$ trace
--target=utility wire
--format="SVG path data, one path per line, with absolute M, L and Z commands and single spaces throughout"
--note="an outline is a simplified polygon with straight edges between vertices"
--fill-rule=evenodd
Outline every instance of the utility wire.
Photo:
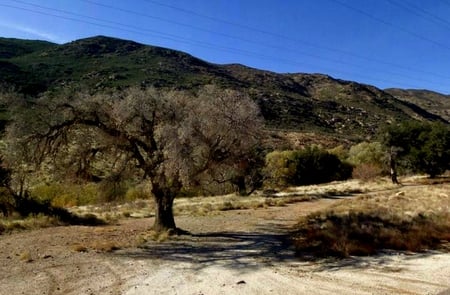
M 110 9 L 115 10 L 134 15 L 148 18 L 186 27 L 197 30 L 227 37 L 233 39 L 273 49 L 292 52 L 296 54 L 311 57 L 323 61 L 327 61 L 338 64 L 355 67 L 363 69 L 367 69 L 367 66 L 356 64 L 322 56 L 319 55 L 297 50 L 292 48 L 288 48 L 284 47 L 271 45 L 264 43 L 242 38 L 226 34 L 221 33 L 216 31 L 208 30 L 187 24 L 174 21 L 167 19 L 146 14 L 139 12 L 121 8 L 116 6 L 108 5 L 94 1 L 90 0 L 80 0 L 80 1 Z M 436 82 L 420 78 L 417 78 L 403 74 L 383 70 L 373 69 L 370 70 L 375 71 L 405 78 L 433 84 Z M 35 6 L 42 8 L 48 9 L 48 8 L 18 0 L 10 0 L 12 1 Z M 69 12 L 63 11 L 67 14 Z M 445 78 L 450 79 L 449 76 Z
M 133 26 L 116 22 L 96 18 L 57 9 L 52 9 L 52 10 L 64 13 L 75 15 L 86 18 L 109 23 L 115 25 L 109 25 L 101 24 L 97 22 L 87 21 L 80 19 L 47 13 L 45 12 L 4 4 L 0 4 L 0 6 L 22 10 L 30 12 L 63 19 L 87 24 L 106 28 L 120 30 L 136 34 L 153 36 L 174 41 L 188 44 L 231 52 L 267 60 L 271 60 L 292 65 L 293 64 L 305 66 L 316 67 L 315 65 L 304 63 L 282 58 L 275 58 L 270 56 L 262 55 L 258 53 L 234 48 L 211 45 L 211 43 L 197 41 L 180 37 L 175 35 L 162 33 L 154 30 L 148 30 Z M 347 75 L 358 76 L 362 78 L 385 83 L 394 83 L 394 81 L 390 81 L 367 76 L 334 69 L 327 69 L 333 72 L 339 72 Z M 399 83 L 395 82 L 397 85 L 399 84 L 411 87 L 415 87 L 415 85 L 404 83 Z M 154 34 L 144 33 L 141 31 L 149 31 Z M 42 6 L 39 8 L 49 9 Z M 38 7 L 40 5 L 31 4 Z M 18 2 L 27 3 L 22 1 L 16 1 Z
M 445 49 L 450 50 L 450 47 L 447 45 L 437 41 L 431 39 L 404 28 L 396 25 L 390 22 L 384 20 L 369 13 L 365 12 L 365 11 L 355 7 L 351 6 L 346 3 L 339 0 L 328 0 L 334 2 L 348 9 L 359 13 L 373 20 L 383 24 L 394 28 L 402 32 L 415 37 L 424 41 L 426 41 L 437 46 Z
M 338 53 L 355 58 L 368 61 L 390 66 L 405 70 L 429 75 L 440 78 L 449 79 L 449 77 L 435 73 L 422 70 L 402 65 L 397 64 L 374 58 L 365 56 L 337 48 L 333 48 L 321 45 L 315 44 L 306 40 L 296 39 L 280 34 L 241 24 L 218 18 L 203 14 L 176 6 L 152 0 L 143 0 L 146 2 L 162 7 L 164 7 L 184 13 L 210 20 L 215 22 L 233 26 L 250 31 L 257 32 L 265 35 L 274 37 L 293 42 L 301 45 L 334 53 Z
M 422 8 L 411 3 L 406 2 L 406 5 L 405 3 L 401 3 L 397 1 L 391 0 L 385 0 L 388 2 L 392 4 L 407 10 L 414 14 L 419 16 L 423 18 L 440 26 L 444 25 L 448 28 L 450 28 L 450 22 L 447 20 L 431 13 L 427 11 Z
M 419 7 L 409 4 L 409 6 L 406 5 L 392 0 L 387 0 L 385 1 L 391 4 L 391 5 L 399 7 L 409 12 L 410 13 L 422 18 L 439 26 L 442 26 L 443 23 L 447 28 L 450 28 L 450 23 L 442 20 L 438 21 L 436 19 L 440 20 L 437 17 L 432 15 Z

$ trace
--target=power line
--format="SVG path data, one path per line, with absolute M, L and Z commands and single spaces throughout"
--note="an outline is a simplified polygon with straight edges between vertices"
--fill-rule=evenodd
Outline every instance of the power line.
M 440 23 L 445 25 L 448 28 L 450 28 L 450 22 L 446 19 L 438 16 L 434 14 L 429 12 L 422 8 L 414 4 L 410 3 L 408 3 L 409 6 L 418 11 L 429 17 L 429 18 L 437 20 L 437 23 L 435 20 L 434 22 L 438 24 Z
M 399 26 L 375 16 L 360 9 L 349 5 L 339 0 L 328 0 L 334 2 L 348 9 L 359 13 L 373 20 L 383 24 L 394 28 L 402 32 L 415 37 L 424 41 L 426 41 L 444 49 L 450 50 L 450 47 L 445 44 L 442 43 L 431 39 Z
M 89 0 L 80 0 L 80 1 L 103 7 L 110 9 L 119 11 L 130 14 L 158 20 L 169 23 L 186 27 L 193 29 L 218 35 L 244 42 L 273 49 L 287 51 L 321 60 L 323 60 L 343 65 L 347 65 L 364 69 L 367 69 L 367 66 L 363 66 L 356 64 L 322 56 L 316 54 L 312 54 L 308 52 L 300 51 L 296 49 L 273 45 L 268 44 L 247 39 L 222 33 L 220 32 L 209 30 L 183 23 L 174 21 L 160 17 L 156 17 L 151 15 L 122 8 L 115 6 L 103 4 L 95 1 Z M 415 79 L 401 74 L 391 72 L 390 74 L 401 76 L 405 78 Z M 24 3 L 26 3 L 22 1 L 15 1 Z M 430 81 L 424 81 L 428 82 L 434 83 Z M 164 6 L 173 7 L 168 5 Z M 153 2 L 152 0 L 147 2 Z M 385 73 L 387 71 L 382 71 Z
M 443 24 L 448 28 L 450 28 L 450 22 L 447 20 L 433 14 L 427 11 L 422 8 L 411 3 L 402 4 L 397 1 L 391 0 L 385 0 L 388 2 L 392 4 L 407 10 L 414 14 L 419 16 L 423 18 L 440 26 Z
M 306 40 L 296 39 L 280 34 L 241 24 L 199 13 L 195 11 L 190 10 L 176 6 L 152 0 L 143 0 L 146 2 L 162 7 L 164 7 L 184 13 L 210 20 L 215 22 L 233 26 L 250 31 L 261 33 L 265 35 L 275 37 L 313 48 L 323 50 L 330 52 L 343 54 L 351 57 L 394 67 L 404 70 L 425 74 L 445 79 L 449 79 L 449 77 L 435 73 L 413 68 L 406 66 L 393 63 L 370 57 L 365 56 L 344 50 L 315 44 Z
M 38 5 L 30 4 L 44 9 L 50 9 L 59 12 L 74 15 L 107 23 L 114 24 L 114 26 L 110 25 L 101 24 L 97 22 L 87 21 L 75 18 L 52 14 L 40 11 L 10 5 L 0 4 L 0 6 L 12 8 L 54 17 L 101 27 L 112 29 L 120 30 L 136 34 L 155 36 L 161 38 L 202 47 L 217 49 L 224 51 L 237 53 L 262 59 L 271 60 L 288 64 L 293 64 L 305 66 L 316 67 L 312 65 L 282 58 L 275 58 L 270 56 L 262 55 L 258 53 L 229 47 L 216 46 L 206 42 L 201 42 L 184 38 L 170 34 L 170 35 L 152 30 L 148 30 L 133 26 L 116 22 L 101 19 L 56 9 L 45 7 Z M 334 69 L 327 69 L 333 72 L 337 72 L 348 75 L 357 76 L 375 81 L 386 83 L 393 83 L 395 82 L 380 79 Z M 416 86 L 404 83 L 395 83 L 396 85 L 400 84 L 414 87 Z M 150 31 L 157 34 L 142 33 L 142 31 Z M 27 3 L 22 1 L 16 1 L 18 2 Z M 119 24 L 119 27 L 115 26 Z M 437 85 L 439 84 L 433 83 Z
M 138 27 L 102 19 L 82 15 L 57 9 L 51 9 L 52 10 L 82 17 L 112 24 L 118 25 L 120 26 L 107 25 L 95 22 L 65 16 L 57 15 L 49 13 L 11 5 L 4 4 L 0 4 L 0 6 L 21 10 L 43 15 L 50 16 L 71 21 L 92 25 L 105 28 L 119 30 L 136 34 L 156 37 L 169 40 L 207 48 L 219 49 L 223 51 L 227 51 L 230 53 L 237 53 L 253 57 L 278 61 L 282 61 L 290 64 L 294 63 L 300 65 L 310 66 L 314 67 L 314 65 L 296 62 L 291 60 L 272 57 L 260 54 L 259 53 L 245 50 L 228 47 L 214 45 L 211 43 L 198 41 L 181 37 L 177 35 L 162 33 L 158 31 L 145 29 Z M 156 34 L 143 33 L 142 31 L 149 31 Z M 39 6 L 40 8 L 49 9 L 39 5 L 29 4 L 35 6 Z M 134 30 L 127 29 L 131 27 Z
M 321 60 L 329 61 L 334 63 L 356 67 L 364 69 L 367 69 L 367 66 L 363 66 L 356 64 L 343 61 L 301 51 L 295 49 L 271 45 L 226 34 L 215 31 L 202 29 L 198 27 L 183 23 L 177 22 L 160 17 L 156 17 L 151 15 L 139 12 L 121 8 L 116 6 L 108 5 L 90 0 L 79 0 L 81 1 L 102 7 L 130 14 L 158 20 L 194 29 L 228 37 L 234 39 L 274 49 L 287 51 Z M 374 70 L 373 68 L 370 70 L 389 74 L 405 78 L 434 84 L 435 82 L 424 79 L 412 77 L 404 74 L 401 74 L 384 70 Z M 161 6 L 182 11 L 183 12 L 199 16 L 203 15 L 187 10 L 177 8 L 171 5 L 161 4 Z M 235 26 L 241 26 L 238 24 L 221 20 L 219 21 L 231 24 Z M 146 0 L 146 2 L 160 4 L 156 1 Z M 450 79 L 449 77 L 442 76 L 440 78 Z M 441 76 L 432 73 L 426 73 L 436 76 Z M 247 26 L 242 26 L 247 29 L 252 29 Z M 205 16 L 207 19 L 216 19 Z M 256 31 L 268 33 L 267 32 L 260 30 Z

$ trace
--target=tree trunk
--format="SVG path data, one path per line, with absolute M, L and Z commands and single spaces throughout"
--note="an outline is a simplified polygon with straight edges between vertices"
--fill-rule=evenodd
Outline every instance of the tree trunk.
M 391 147 L 389 158 L 390 166 L 390 172 L 392 183 L 397 184 L 399 184 L 397 177 L 396 160 L 396 154 L 393 147 Z
M 166 192 L 159 190 L 159 194 L 154 194 L 155 204 L 156 204 L 155 213 L 155 219 L 154 223 L 153 228 L 156 232 L 162 232 L 172 230 L 176 230 L 176 227 L 173 214 L 173 208 L 174 196 L 170 192 Z
M 245 177 L 243 176 L 237 176 L 232 182 L 235 186 L 236 184 L 238 194 L 241 196 L 248 196 L 247 189 L 245 181 Z

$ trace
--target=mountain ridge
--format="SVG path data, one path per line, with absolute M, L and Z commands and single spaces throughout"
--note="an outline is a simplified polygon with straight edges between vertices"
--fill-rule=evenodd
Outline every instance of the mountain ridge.
M 448 118 L 435 111 L 426 104 L 411 101 L 411 96 L 398 98 L 399 92 L 384 91 L 373 86 L 334 78 L 324 74 L 289 73 L 285 74 L 256 69 L 238 64 L 219 65 L 202 60 L 183 52 L 161 47 L 146 45 L 131 41 L 102 36 L 95 36 L 59 45 L 48 42 L 24 40 L 0 38 L 0 52 L 12 52 L 15 45 L 21 53 L 0 55 L 0 82 L 14 86 L 22 92 L 35 97 L 46 91 L 56 91 L 64 87 L 87 89 L 92 92 L 120 89 L 131 86 L 170 88 L 193 90 L 207 84 L 214 84 L 246 92 L 258 103 L 268 126 L 284 130 L 311 131 L 339 134 L 361 138 L 375 134 L 380 125 L 395 121 L 411 119 L 448 122 Z

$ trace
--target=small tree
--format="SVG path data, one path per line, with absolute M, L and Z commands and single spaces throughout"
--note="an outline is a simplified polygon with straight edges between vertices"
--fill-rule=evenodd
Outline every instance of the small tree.
M 262 125 L 256 104 L 243 94 L 229 90 L 222 90 L 211 86 L 203 88 L 195 96 L 179 91 L 161 91 L 154 89 L 143 90 L 133 89 L 108 95 L 69 94 L 62 97 L 46 96 L 26 106 L 26 111 L 22 108 L 14 113 L 13 122 L 8 128 L 9 145 L 26 147 L 32 157 L 28 160 L 38 164 L 46 163 L 47 167 L 62 167 L 76 171 L 71 175 L 83 175 L 95 173 L 93 167 L 102 172 L 101 177 L 108 177 L 106 170 L 112 175 L 126 169 L 124 167 L 136 167 L 140 172 L 140 176 L 149 180 L 156 205 L 156 211 L 153 229 L 157 231 L 176 230 L 172 209 L 174 199 L 182 189 L 200 185 L 203 179 L 217 179 L 224 175 L 224 171 L 239 170 L 239 161 L 247 158 L 248 153 L 258 145 L 259 135 Z

